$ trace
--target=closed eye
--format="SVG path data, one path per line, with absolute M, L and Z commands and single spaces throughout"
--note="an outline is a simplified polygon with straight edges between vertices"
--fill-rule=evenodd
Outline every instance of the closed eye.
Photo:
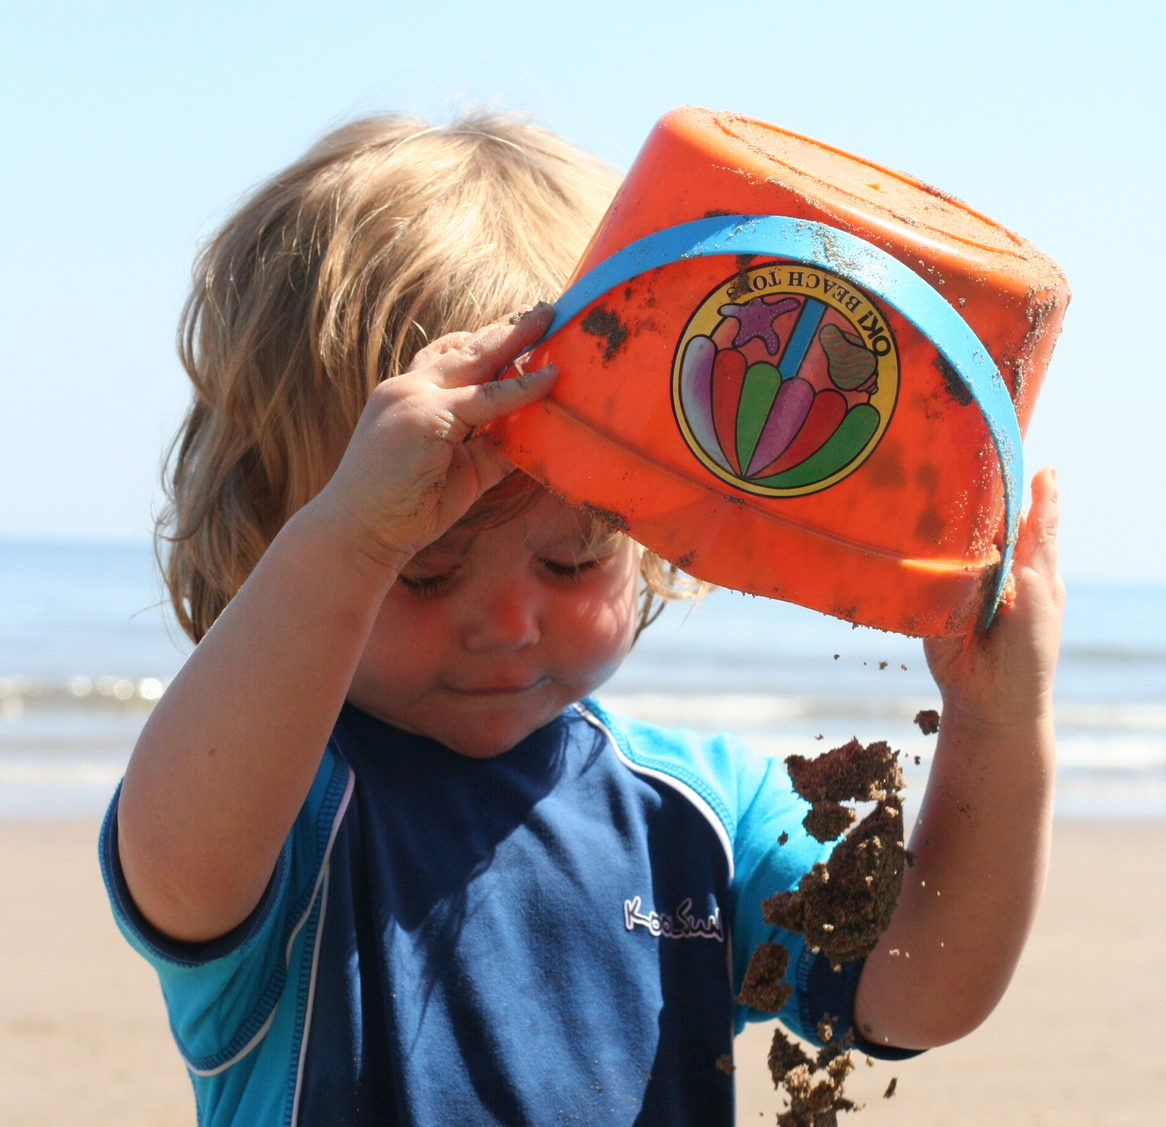
M 423 597 L 434 597 L 444 594 L 454 586 L 457 576 L 455 571 L 431 576 L 409 577 L 403 574 L 398 574 L 398 580 L 410 593 Z
M 602 561 L 594 558 L 590 558 L 581 561 L 563 562 L 547 559 L 541 561 L 544 568 L 554 577 L 570 582 L 581 580 L 585 574 L 599 567 Z

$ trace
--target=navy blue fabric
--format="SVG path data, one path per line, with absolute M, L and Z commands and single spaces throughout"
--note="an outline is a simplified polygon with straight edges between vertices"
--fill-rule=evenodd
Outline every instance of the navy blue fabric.
M 502 756 L 480 762 L 457 755 L 432 741 L 397 730 L 346 706 L 333 742 L 356 776 L 353 797 L 334 844 L 299 1108 L 301 1125 L 435 1127 L 466 1123 L 539 1124 L 582 1123 L 730 1127 L 734 1117 L 731 1079 L 714 1064 L 732 1050 L 733 1017 L 728 944 L 729 869 L 724 847 L 701 811 L 672 787 L 627 770 L 602 733 L 571 710 Z M 625 903 L 635 899 L 676 920 L 716 918 L 719 934 L 661 937 L 625 921 Z
M 803 1025 L 812 1027 L 825 1016 L 829 1017 L 835 1040 L 841 1040 L 849 1030 L 852 1035 L 852 1047 L 871 1057 L 894 1061 L 908 1059 L 921 1054 L 922 1050 L 910 1050 L 868 1041 L 856 1026 L 854 1019 L 854 998 L 865 959 L 844 963 L 836 972 L 829 960 L 819 952 L 811 964 L 800 1002 L 803 1010 Z

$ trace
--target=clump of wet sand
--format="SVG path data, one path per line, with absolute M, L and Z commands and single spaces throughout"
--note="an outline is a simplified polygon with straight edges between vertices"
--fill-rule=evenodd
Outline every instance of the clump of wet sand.
M 837 844 L 827 862 L 815 864 L 802 878 L 796 890 L 776 894 L 762 903 L 765 922 L 802 934 L 813 951 L 821 951 L 835 965 L 862 958 L 872 950 L 890 922 L 900 892 L 904 867 L 909 860 L 905 850 L 901 795 L 904 783 L 897 752 L 881 741 L 864 746 L 855 739 L 812 760 L 796 755 L 785 760 L 795 791 L 814 805 L 802 823 L 811 835 L 823 842 L 835 839 L 857 818 L 853 809 L 840 805 L 845 801 L 875 801 L 875 808 Z
M 813 759 L 793 755 L 785 761 L 795 791 L 813 806 L 802 822 L 807 833 L 824 843 L 842 837 L 825 863 L 819 862 L 802 877 L 796 890 L 777 893 L 762 903 L 764 921 L 802 935 L 813 952 L 824 954 L 835 967 L 867 956 L 889 925 L 901 890 L 904 869 L 913 859 L 905 848 L 902 806 L 903 777 L 896 753 L 883 740 L 864 746 L 856 739 Z M 855 1105 L 843 1096 L 843 1082 L 852 1070 L 851 1031 L 835 1042 L 829 1015 L 824 1015 L 817 1032 L 824 1046 L 814 1058 L 776 1029 L 768 1060 L 775 1087 L 786 1094 L 790 1106 L 778 1116 L 778 1127 L 836 1127 L 838 1112 L 853 1110 Z M 777 1012 L 791 996 L 793 987 L 783 982 L 790 956 L 784 945 L 764 942 L 753 952 L 738 1001 L 768 1012 Z M 855 826 L 856 810 L 842 803 L 874 801 L 874 809 Z
M 856 1105 L 843 1094 L 844 1081 L 854 1068 L 853 1053 L 848 1048 L 852 1035 L 849 1031 L 840 1041 L 834 1040 L 831 1023 L 825 1016 L 818 1024 L 817 1033 L 824 1046 L 812 1058 L 800 1045 L 790 1040 L 779 1028 L 775 1033 L 768 1060 L 771 1075 L 778 1090 L 784 1089 L 789 1101 L 789 1107 L 777 1116 L 778 1127 L 837 1127 L 837 1112 L 854 1110 Z
M 905 862 L 902 808 L 897 795 L 882 799 L 871 813 L 835 847 L 828 862 L 815 864 L 799 883 L 797 890 L 775 894 L 762 903 L 765 922 L 802 934 L 814 952 L 820 951 L 835 965 L 862 958 L 872 950 L 890 922 L 899 895 Z
M 864 746 L 855 738 L 846 744 L 811 759 L 796 755 L 788 757 L 785 761 L 795 792 L 811 803 L 822 801 L 869 801 L 903 789 L 902 771 L 898 768 L 898 752 L 892 752 L 885 740 Z
M 811 810 L 803 820 L 803 825 L 807 832 L 817 840 L 823 843 L 836 839 L 855 821 L 857 816 L 854 810 L 839 803 L 826 800 L 814 803 Z
M 937 710 L 930 709 L 928 710 L 920 710 L 914 718 L 914 722 L 919 728 L 921 732 L 924 736 L 932 735 L 938 733 L 940 722 L 940 715 Z
M 737 1001 L 762 1011 L 775 1012 L 780 1010 L 793 992 L 793 987 L 783 982 L 789 964 L 789 951 L 784 945 L 773 942 L 760 944 L 753 952 Z

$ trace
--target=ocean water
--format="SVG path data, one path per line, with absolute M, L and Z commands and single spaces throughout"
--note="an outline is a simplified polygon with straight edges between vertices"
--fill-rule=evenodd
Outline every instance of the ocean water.
M 0 819 L 99 815 L 122 773 L 141 724 L 191 649 L 165 609 L 151 550 L 141 545 L 0 543 Z M 918 641 L 848 625 L 791 605 L 716 591 L 698 605 L 675 604 L 644 634 L 618 673 L 598 694 L 609 708 L 667 724 L 740 733 L 767 755 L 812 754 L 851 738 L 888 740 L 905 753 L 909 807 L 922 793 L 935 739 L 922 736 L 911 720 L 919 709 L 940 706 Z M 1057 817 L 1166 817 L 1166 587 L 1071 583 L 1055 697 L 1058 738 Z

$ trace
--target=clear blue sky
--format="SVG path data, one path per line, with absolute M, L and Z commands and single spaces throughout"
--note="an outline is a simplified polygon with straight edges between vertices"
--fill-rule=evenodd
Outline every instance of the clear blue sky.
M 115 538 L 147 536 L 160 455 L 187 398 L 172 340 L 195 246 L 248 188 L 293 158 L 322 131 L 356 114 L 407 109 L 440 120 L 466 104 L 488 101 L 524 110 L 625 168 L 655 119 L 673 105 L 691 103 L 745 112 L 912 172 L 1010 226 L 1062 263 L 1075 295 L 1026 447 L 1028 466 L 1058 465 L 1064 505 L 1063 560 L 1067 576 L 1166 580 L 1166 402 L 1163 397 L 1166 222 L 1160 193 L 1166 180 L 1166 35 L 1161 3 L 787 3 L 782 0 L 729 6 L 691 3 L 375 3 L 60 3 L 44 0 L 7 12 L 0 50 L 3 233 L 0 252 L 0 537 Z

